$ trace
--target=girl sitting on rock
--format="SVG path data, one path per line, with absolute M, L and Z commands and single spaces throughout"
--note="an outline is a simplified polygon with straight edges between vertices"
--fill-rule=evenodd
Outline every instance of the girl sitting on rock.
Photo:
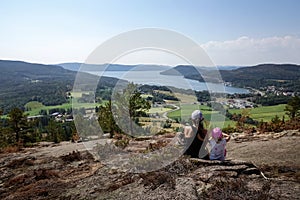
M 230 136 L 222 132 L 220 128 L 217 127 L 212 130 L 212 136 L 209 140 L 209 142 L 211 146 L 211 150 L 209 156 L 210 160 L 219 160 L 224 161 L 226 156 L 226 143 L 230 140 Z

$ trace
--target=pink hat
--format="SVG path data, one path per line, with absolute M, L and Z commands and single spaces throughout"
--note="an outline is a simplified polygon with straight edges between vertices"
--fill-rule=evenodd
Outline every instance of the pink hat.
M 212 132 L 212 136 L 214 139 L 218 139 L 222 137 L 223 136 L 222 132 L 220 128 L 217 127 L 213 129 Z

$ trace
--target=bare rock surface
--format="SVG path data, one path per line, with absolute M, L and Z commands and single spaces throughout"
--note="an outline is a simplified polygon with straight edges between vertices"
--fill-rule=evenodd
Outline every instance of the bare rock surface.
M 139 173 L 134 173 L 122 170 L 116 166 L 112 168 L 94 157 L 86 148 L 90 148 L 94 146 L 92 142 L 87 145 L 80 143 L 63 143 L 56 145 L 49 143 L 14 153 L 6 153 L 0 154 L 0 199 L 80 199 L 200 199 L 299 199 L 300 195 L 299 148 L 299 135 L 297 131 L 288 131 L 275 135 L 269 134 L 257 136 L 245 136 L 247 140 L 237 135 L 227 145 L 228 156 L 226 161 L 212 161 L 182 157 L 165 167 L 155 171 Z M 145 139 L 131 143 L 138 145 L 137 149 L 133 144 L 131 151 L 135 149 L 140 152 L 142 148 L 149 151 L 149 145 L 156 142 Z M 160 136 L 159 141 L 164 141 Z

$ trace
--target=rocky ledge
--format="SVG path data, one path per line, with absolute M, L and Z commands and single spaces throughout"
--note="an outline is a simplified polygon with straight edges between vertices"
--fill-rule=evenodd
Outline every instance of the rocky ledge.
M 227 199 L 297 199 L 300 195 L 300 183 L 299 165 L 257 165 L 250 161 L 240 161 L 235 158 L 231 158 L 223 162 L 181 157 L 174 162 L 163 168 L 156 171 L 140 173 L 125 172 L 117 167 L 112 168 L 96 160 L 88 151 L 84 150 L 52 154 L 48 152 L 53 148 L 57 151 L 64 148 L 64 143 L 59 146 L 51 147 L 39 147 L 16 153 L 0 154 L 0 199 L 112 199 Z M 299 137 L 294 135 L 288 136 L 287 134 L 281 138 L 277 139 L 278 143 L 283 138 L 289 139 L 281 141 L 292 141 L 299 142 Z M 248 148 L 258 140 L 246 143 Z M 234 148 L 231 147 L 229 153 L 234 154 Z M 285 153 L 289 153 L 289 148 L 285 147 Z M 254 161 L 256 155 L 249 154 Z M 46 152 L 44 148 L 49 148 Z

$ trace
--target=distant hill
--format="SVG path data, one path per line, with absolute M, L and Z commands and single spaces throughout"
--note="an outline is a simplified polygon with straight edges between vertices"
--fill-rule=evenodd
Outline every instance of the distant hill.
M 275 86 L 287 92 L 293 92 L 300 93 L 300 65 L 286 64 L 262 64 L 257 66 L 249 67 L 245 67 L 230 71 L 221 71 L 221 75 L 226 82 L 231 82 L 234 86 L 241 87 L 250 87 L 258 89 L 262 87 Z
M 183 76 L 186 78 L 201 81 L 199 82 L 204 82 L 203 76 L 204 77 L 212 77 L 212 73 L 213 75 L 216 68 L 204 67 L 196 67 L 189 65 L 179 65 L 171 69 L 161 72 L 162 75 Z M 217 82 L 219 81 L 215 79 L 211 81 L 213 82 Z
M 80 67 L 82 67 L 81 70 L 84 69 L 84 71 L 128 71 L 132 70 L 137 71 L 146 71 L 165 70 L 171 68 L 170 66 L 158 65 L 149 65 L 151 64 L 143 65 L 142 64 L 136 65 L 132 65 L 112 64 L 108 64 L 110 65 L 104 64 L 93 64 L 75 63 L 62 63 L 58 65 L 66 69 L 74 71 L 79 71 Z
M 93 64 L 75 63 L 62 63 L 58 65 L 66 69 L 74 71 L 79 71 L 80 67 L 82 67 L 87 71 L 105 71 L 103 70 L 112 71 L 126 71 L 130 70 L 135 67 L 134 66 L 128 65 L 123 65 L 113 64 L 109 65 L 105 64 Z
M 148 64 L 142 65 L 129 65 L 115 64 L 111 64 L 107 66 L 107 64 L 86 64 L 75 62 L 71 63 L 63 63 L 57 64 L 57 65 L 69 70 L 75 71 L 79 71 L 81 65 L 84 65 L 84 68 L 90 71 L 125 71 L 134 70 L 143 71 L 162 70 L 167 70 L 173 67 L 169 66 L 163 65 L 152 65 Z M 240 66 L 215 66 L 220 70 L 232 70 L 240 68 Z M 207 69 L 207 67 L 200 67 L 203 69 Z
M 77 72 L 65 69 L 60 66 L 29 63 L 20 61 L 16 61 L 0 60 L 0 69 L 1 73 L 0 80 L 0 108 L 6 113 L 14 107 L 23 108 L 26 103 L 30 101 L 38 101 L 46 105 L 56 105 L 64 103 L 67 101 L 66 96 L 66 92 L 72 90 L 74 82 Z M 113 87 L 119 79 L 113 78 L 103 77 L 98 85 L 112 87 Z M 82 73 L 85 79 L 93 81 L 97 81 L 97 77 L 93 75 Z
M 221 71 L 222 76 L 225 81 L 228 81 L 233 82 L 237 80 L 259 80 L 263 79 L 284 80 L 299 80 L 300 78 L 300 65 L 286 64 L 260 64 L 262 65 L 258 65 L 250 67 L 245 67 L 230 71 Z
M 224 82 L 231 82 L 235 85 L 240 87 L 251 86 L 259 86 L 259 82 L 263 84 L 268 81 L 268 82 L 273 81 L 280 81 L 284 80 L 289 81 L 296 81 L 300 80 L 300 66 L 292 64 L 263 64 L 259 65 L 246 67 L 240 67 L 236 69 L 230 70 L 219 70 L 221 76 Z M 167 75 L 181 75 L 187 78 L 202 81 L 204 81 L 203 76 L 209 77 L 214 75 L 213 71 L 207 67 L 208 68 L 199 67 L 195 67 L 187 65 L 179 65 L 172 69 L 162 72 L 162 74 Z M 199 71 L 201 74 L 200 76 Z
M 72 63 L 65 63 L 55 64 L 62 67 L 65 69 L 67 69 L 73 71 L 79 71 L 80 67 L 82 63 L 79 63 L 76 62 Z
M 71 71 L 63 69 L 62 67 L 53 65 L 48 65 L 29 63 L 24 62 L 20 61 L 14 61 L 0 60 L 0 67 L 2 75 L 0 78 L 1 82 L 2 81 L 18 78 L 17 80 L 12 80 L 15 81 L 22 81 L 25 79 L 35 79 L 37 78 L 42 79 L 46 79 L 51 78 L 54 76 L 58 78 L 67 78 L 67 79 L 71 76 L 75 77 L 75 73 Z
M 243 67 L 241 66 L 215 66 L 219 69 L 217 70 L 233 70 Z

